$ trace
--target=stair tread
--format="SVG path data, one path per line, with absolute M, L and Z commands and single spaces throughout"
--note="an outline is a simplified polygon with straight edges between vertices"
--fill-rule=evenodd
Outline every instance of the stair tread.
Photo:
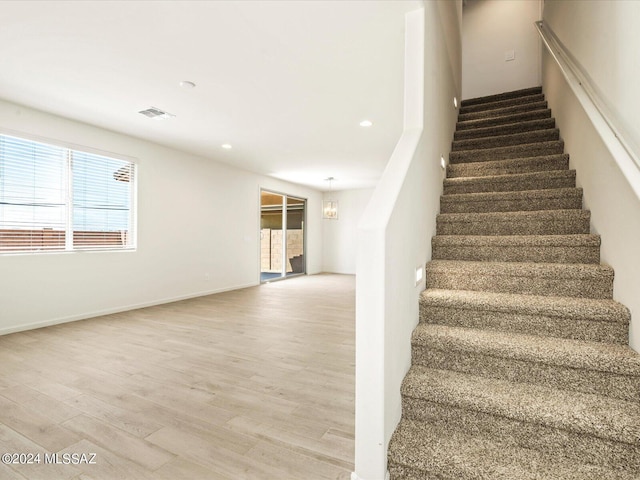
M 571 235 L 462 235 L 435 235 L 432 240 L 433 245 L 466 246 L 528 246 L 532 247 L 553 246 L 571 247 L 586 246 L 592 246 L 596 247 L 600 245 L 600 236 L 593 234 L 573 234 Z
M 459 119 L 456 125 L 456 130 L 463 131 L 495 126 L 522 121 L 537 119 L 551 118 L 551 110 L 545 107 L 534 110 L 530 110 L 525 112 L 519 112 L 503 115 L 498 117 L 463 120 Z
M 492 161 L 470 162 L 451 164 L 447 166 L 447 178 L 454 178 L 473 176 L 461 173 L 471 171 L 478 173 L 484 172 L 487 174 L 475 176 L 493 176 L 498 175 L 522 173 L 521 169 L 533 165 L 548 163 L 563 163 L 567 168 L 558 168 L 538 170 L 533 171 L 568 170 L 569 154 L 554 154 L 532 157 L 528 157 L 498 160 Z M 486 173 L 492 171 L 501 171 L 501 173 Z
M 520 191 L 543 190 L 565 188 L 576 188 L 576 170 L 564 170 L 548 170 L 537 172 L 512 173 L 493 175 L 458 177 L 443 180 L 443 195 L 474 193 L 492 193 L 508 191 Z
M 551 235 L 463 235 L 459 234 L 439 235 L 432 236 L 432 259 L 497 262 L 576 263 L 600 264 L 600 236 L 585 234 Z
M 483 149 L 456 151 L 452 151 L 449 155 L 450 161 L 457 160 L 452 163 L 466 163 L 460 159 L 472 158 L 470 159 L 491 158 L 497 160 L 511 158 L 526 158 L 526 154 L 533 153 L 531 156 L 540 156 L 543 150 L 549 155 L 563 153 L 564 149 L 564 142 L 560 140 L 547 141 Z
M 444 178 L 444 186 L 449 186 L 482 183 L 496 183 L 511 182 L 519 180 L 552 179 L 550 178 L 573 178 L 577 175 L 575 170 L 550 170 L 546 171 L 495 175 L 471 177 Z M 492 192 L 483 192 L 487 194 Z
M 452 151 L 463 152 L 473 150 L 483 150 L 500 146 L 528 144 L 538 142 L 559 140 L 559 129 L 554 128 L 543 129 L 498 135 L 486 137 L 454 140 L 452 144 Z M 488 144 L 490 146 L 483 146 Z
M 630 312 L 625 306 L 611 299 L 596 299 L 568 297 L 526 295 L 521 294 L 463 290 L 427 289 L 421 293 L 420 302 L 434 306 L 449 308 L 464 308 L 476 311 L 511 312 L 518 312 L 523 314 L 565 318 L 569 320 L 576 319 L 627 324 L 630 319 Z
M 515 133 L 519 132 L 543 130 L 555 128 L 555 118 L 544 118 L 540 119 L 519 121 L 493 126 L 455 131 L 454 136 L 454 141 L 475 138 L 479 139 L 501 135 L 508 133 Z
M 604 439 L 640 447 L 640 404 L 634 402 L 580 392 L 574 392 L 537 385 L 511 382 L 505 380 L 482 377 L 445 370 L 437 370 L 418 365 L 413 365 L 404 379 L 401 390 L 404 397 L 421 399 L 463 409 L 472 410 L 514 420 L 593 436 Z
M 494 102 L 503 99 L 509 99 L 523 97 L 540 94 L 542 93 L 542 86 L 536 86 L 523 89 L 486 96 L 470 98 L 461 101 L 461 107 L 478 104 Z
M 409 419 L 402 419 L 389 445 L 389 459 L 391 470 L 397 465 L 405 466 L 412 470 L 419 470 L 413 478 L 430 478 L 425 473 L 439 479 L 476 480 L 481 479 L 504 480 L 556 480 L 560 478 L 564 480 L 637 480 L 637 475 L 594 465 L 583 464 L 560 456 L 554 456 L 534 450 L 504 444 L 458 431 L 443 428 Z
M 603 277 L 613 277 L 613 270 L 609 265 L 595 264 L 569 264 L 522 262 L 497 262 L 450 260 L 432 260 L 427 263 L 427 272 L 450 272 L 454 271 L 457 273 L 466 272 L 470 275 L 479 274 L 498 276 L 540 277 L 559 278 L 590 277 L 594 278 Z
M 554 209 L 482 212 L 441 213 L 436 216 L 436 234 L 441 235 L 553 235 L 586 234 L 590 233 L 590 211 L 576 208 L 565 209 Z
M 423 345 L 433 348 L 475 353 L 514 360 L 519 360 L 549 365 L 567 367 L 582 370 L 591 370 L 640 377 L 640 356 L 627 346 L 616 344 L 583 341 L 550 337 L 544 337 L 517 333 L 457 327 L 433 324 L 421 323 L 415 329 L 412 338 L 412 345 Z
M 527 190 L 504 191 L 492 192 L 476 192 L 457 194 L 445 194 L 441 196 L 441 202 L 465 202 L 488 201 L 514 200 L 523 198 L 528 199 L 542 199 L 560 197 L 581 197 L 583 193 L 582 188 L 570 187 L 565 188 L 560 188 Z M 464 177 L 467 178 L 475 178 L 479 179 L 488 178 L 496 178 L 494 177 Z M 503 175 L 497 177 L 514 177 L 510 175 Z M 519 176 L 516 178 L 533 178 Z M 455 182 L 458 184 L 464 182 Z
M 501 99 L 470 105 L 469 104 L 461 105 L 460 110 L 460 114 L 472 113 L 481 111 L 498 109 L 518 105 L 529 103 L 544 101 L 544 94 L 540 93 L 530 95 Z
M 586 210 L 572 209 L 567 210 L 547 210 L 527 211 L 505 212 L 489 212 L 447 213 L 438 214 L 436 219 L 440 222 L 475 222 L 479 221 L 488 222 L 497 221 L 512 222 L 516 220 L 540 219 L 547 220 L 567 218 L 590 218 L 590 212 Z
M 508 115 L 510 114 L 526 112 L 530 111 L 547 109 L 548 105 L 546 101 L 542 100 L 543 101 L 534 101 L 513 105 L 505 106 L 493 109 L 477 111 L 478 112 L 460 113 L 458 118 L 460 121 L 464 121 L 472 119 L 486 118 L 490 118 Z

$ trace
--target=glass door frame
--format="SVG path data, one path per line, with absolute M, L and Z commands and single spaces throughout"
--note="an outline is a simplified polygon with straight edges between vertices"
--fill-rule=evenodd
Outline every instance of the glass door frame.
M 268 188 L 260 187 L 259 190 L 258 240 L 258 260 L 259 267 L 258 276 L 260 284 L 277 281 L 302 275 L 306 275 L 307 259 L 307 207 L 308 199 L 300 196 L 285 193 Z M 262 193 L 267 193 L 282 196 L 283 200 L 282 207 L 282 226 L 283 236 L 282 241 L 283 245 L 282 262 L 282 270 L 279 277 L 262 280 L 261 243 L 262 223 Z M 287 224 L 288 218 L 288 197 L 303 201 L 302 229 L 303 233 L 303 265 L 302 272 L 296 273 L 287 273 L 287 269 L 288 259 L 287 255 L 288 251 L 287 242 L 288 228 Z

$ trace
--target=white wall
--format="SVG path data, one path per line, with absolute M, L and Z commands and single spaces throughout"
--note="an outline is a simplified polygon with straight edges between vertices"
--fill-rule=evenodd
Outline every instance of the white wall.
M 541 85 L 540 63 L 540 41 L 533 22 L 540 20 L 540 0 L 467 0 L 463 9 L 462 22 L 462 98 L 466 99 Z M 515 51 L 515 60 L 505 62 L 505 51 Z
M 591 211 L 592 230 L 602 236 L 601 258 L 603 262 L 609 264 L 615 269 L 614 298 L 629 307 L 632 313 L 630 344 L 635 350 L 640 351 L 640 298 L 637 293 L 640 283 L 640 250 L 637 245 L 640 234 L 640 201 L 574 95 L 551 56 L 545 51 L 543 55 L 543 87 L 565 143 L 565 149 L 571 156 L 571 167 L 577 169 L 577 182 L 584 190 L 584 206 Z M 637 80 L 640 76 L 640 64 L 637 49 L 640 39 L 636 26 L 640 20 L 640 2 L 580 2 L 547 0 L 545 4 L 544 20 L 595 84 L 599 94 L 610 107 L 617 124 L 625 126 L 624 137 L 637 145 L 640 139 L 640 113 L 636 110 L 640 103 L 640 94 L 637 90 Z
M 338 201 L 339 211 L 338 219 L 323 219 L 323 271 L 327 272 L 345 274 L 356 274 L 357 244 L 357 227 L 361 217 L 373 193 L 373 189 L 353 189 L 351 190 L 324 192 L 324 201 L 334 200 Z
M 138 249 L 134 252 L 79 252 L 0 256 L 0 334 L 168 301 L 257 284 L 259 280 L 259 188 L 263 187 L 288 193 L 308 199 L 307 236 L 307 272 L 316 273 L 322 270 L 322 253 L 321 192 L 251 173 L 144 141 L 6 102 L 0 100 L 0 131 L 37 136 L 138 158 Z
M 369 480 L 384 480 L 386 473 L 386 454 L 389 441 L 401 415 L 400 385 L 410 366 L 410 336 L 418 321 L 418 298 L 425 285 L 424 280 L 415 285 L 415 268 L 423 266 L 430 257 L 430 239 L 435 233 L 435 222 L 444 175 L 439 165 L 440 155 L 448 156 L 457 115 L 452 98 L 460 95 L 461 73 L 460 2 L 439 0 L 424 2 L 424 9 L 408 14 L 405 54 L 405 111 L 404 132 L 365 211 L 359 227 L 356 285 L 356 451 L 354 479 Z
M 585 71 L 615 118 L 626 139 L 631 142 L 636 152 L 640 152 L 640 92 L 637 81 L 640 77 L 640 3 L 635 0 L 622 0 L 612 1 L 596 0 L 585 2 L 546 0 L 544 8 L 544 21 L 555 33 L 559 39 Z

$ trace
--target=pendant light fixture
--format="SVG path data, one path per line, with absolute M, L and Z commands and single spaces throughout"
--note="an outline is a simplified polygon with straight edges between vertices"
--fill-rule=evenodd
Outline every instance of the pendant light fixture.
M 323 202 L 323 218 L 327 219 L 331 219 L 338 220 L 338 204 L 337 200 L 332 200 L 332 182 L 336 179 L 333 177 L 329 177 L 324 180 L 329 182 L 329 199 Z

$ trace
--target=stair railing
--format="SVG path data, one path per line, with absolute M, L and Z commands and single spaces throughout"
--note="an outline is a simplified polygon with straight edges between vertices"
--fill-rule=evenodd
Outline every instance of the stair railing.
M 620 169 L 638 199 L 640 199 L 640 155 L 638 155 L 638 148 L 628 140 L 629 136 L 624 134 L 624 130 L 618 126 L 621 122 L 615 120 L 615 116 L 609 109 L 588 75 L 561 42 L 552 30 L 542 21 L 537 21 L 535 24 L 543 43 L 559 67 L 568 84 Z

